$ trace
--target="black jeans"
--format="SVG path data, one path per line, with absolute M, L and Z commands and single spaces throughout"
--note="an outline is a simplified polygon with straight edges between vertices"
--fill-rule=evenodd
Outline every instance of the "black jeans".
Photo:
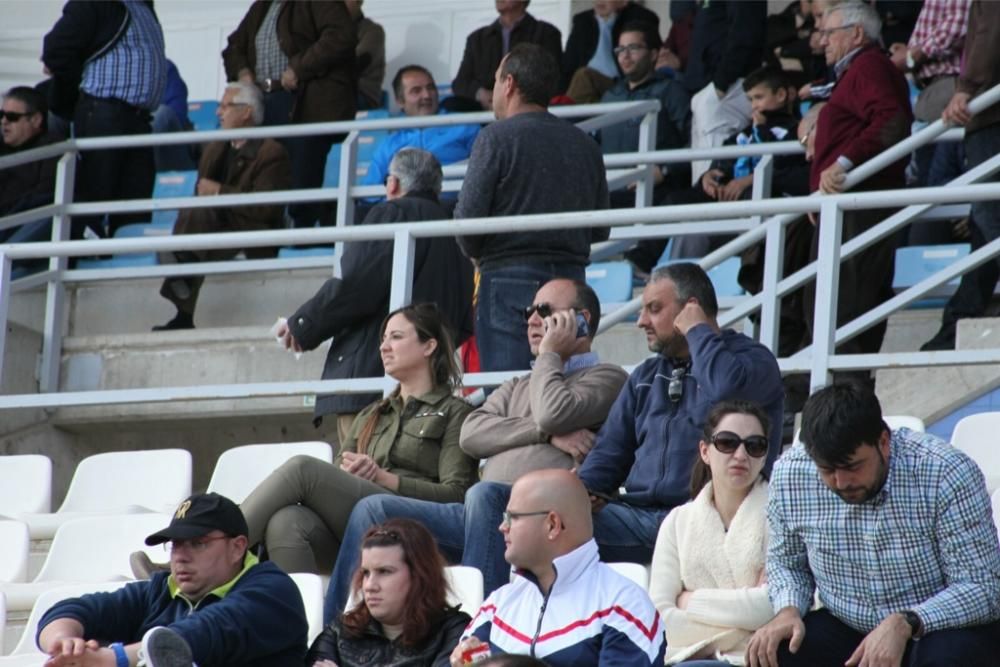
M 147 199 L 151 197 L 155 178 L 154 148 L 147 147 L 105 150 L 89 150 L 82 153 L 76 172 L 76 201 L 85 202 L 132 199 Z M 96 98 L 81 92 L 75 111 L 73 123 L 75 136 L 79 138 L 121 135 L 151 134 L 151 113 L 115 99 Z M 109 236 L 121 225 L 149 220 L 152 214 L 148 212 L 109 215 Z M 82 216 L 72 220 L 72 238 L 82 238 L 84 227 L 90 227 L 100 234 L 102 216 Z

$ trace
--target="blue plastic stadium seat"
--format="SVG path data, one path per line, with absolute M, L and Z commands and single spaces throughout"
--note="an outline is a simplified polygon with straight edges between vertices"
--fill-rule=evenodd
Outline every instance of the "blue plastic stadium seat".
M 595 291 L 601 304 L 601 313 L 607 313 L 611 312 L 632 299 L 633 294 L 632 275 L 632 265 L 626 261 L 592 263 L 586 269 L 586 282 Z
M 331 246 L 313 246 L 311 247 L 284 247 L 279 249 L 278 258 L 283 259 L 307 257 L 333 256 L 335 249 Z
M 174 171 L 157 173 L 153 193 L 153 199 L 194 196 L 198 176 L 196 170 L 189 171 Z M 163 228 L 171 228 L 176 220 L 178 213 L 177 209 L 152 211 L 152 225 Z
M 339 185 L 339 173 L 341 154 L 341 144 L 337 143 L 332 145 L 327 157 L 324 174 L 323 187 L 334 188 Z
M 214 100 L 206 100 L 202 101 L 190 101 L 188 104 L 188 116 L 196 131 L 205 131 L 218 129 L 219 123 L 216 113 L 218 106 L 218 102 Z
M 902 247 L 896 250 L 895 271 L 893 281 L 893 290 L 900 292 L 916 284 L 971 253 L 969 244 L 948 244 L 944 245 Z M 954 293 L 959 283 L 959 278 L 955 279 L 938 287 L 927 294 L 923 300 L 915 302 L 909 306 L 914 308 L 929 307 L 940 307 L 943 301 Z
M 154 266 L 158 264 L 157 254 L 153 253 L 130 253 L 128 254 L 116 255 L 106 259 L 80 259 L 77 264 L 77 268 L 84 269 Z M 135 238 L 156 237 L 168 235 L 169 231 L 157 227 L 148 223 L 127 224 L 117 229 L 114 238 Z

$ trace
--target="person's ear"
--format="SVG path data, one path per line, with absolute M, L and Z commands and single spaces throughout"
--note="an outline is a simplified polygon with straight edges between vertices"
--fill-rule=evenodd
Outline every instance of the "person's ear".
M 699 443 L 699 454 L 702 460 L 706 465 L 710 464 L 708 451 L 710 446 L 706 441 L 702 440 Z
M 396 197 L 400 192 L 401 186 L 399 178 L 391 174 L 386 177 L 386 182 L 385 184 L 387 197 L 388 196 Z
M 29 118 L 29 122 L 32 128 L 37 131 L 40 131 L 43 125 L 44 118 L 42 112 L 34 112 Z
M 436 351 L 438 344 L 438 340 L 432 338 L 425 342 L 424 356 L 429 357 Z

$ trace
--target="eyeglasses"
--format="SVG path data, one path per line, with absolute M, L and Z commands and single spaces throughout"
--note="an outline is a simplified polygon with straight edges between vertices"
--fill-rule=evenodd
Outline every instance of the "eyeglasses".
M 17 122 L 26 117 L 33 115 L 34 112 L 22 112 L 4 111 L 0 111 L 0 119 L 5 119 L 10 122 Z
M 740 438 L 737 434 L 726 431 L 722 431 L 713 435 L 711 441 L 718 451 L 725 454 L 731 454 L 735 452 L 741 444 L 745 446 L 745 450 L 748 455 L 754 458 L 761 458 L 767 454 L 769 447 L 769 441 L 764 435 L 752 435 L 745 438 Z
M 620 46 L 613 49 L 613 54 L 617 57 L 627 52 L 631 56 L 643 51 L 649 50 L 647 46 L 636 44 L 629 44 L 631 45 Z
M 504 527 L 509 529 L 513 521 L 513 520 L 529 516 L 540 516 L 549 514 L 552 510 L 543 510 L 545 511 L 522 512 L 518 512 L 504 511 L 502 515 L 502 524 Z
M 821 29 L 816 31 L 821 39 L 829 39 L 832 34 L 837 31 L 847 29 L 857 25 L 856 23 L 849 23 L 844 25 L 832 28 L 826 29 Z
M 553 312 L 557 312 L 558 309 L 546 302 L 535 304 L 529 306 L 524 309 L 524 318 L 526 321 L 530 319 L 535 312 L 543 319 L 552 315 Z
M 205 551 L 209 546 L 211 542 L 230 538 L 226 535 L 212 537 L 203 537 L 185 540 L 172 540 L 163 544 L 164 549 L 168 552 L 185 549 L 189 550 L 194 553 L 200 553 Z
M 683 366 L 672 369 L 668 385 L 668 396 L 671 401 L 675 403 L 679 402 L 682 398 L 684 385 L 683 380 L 688 371 L 687 367 Z

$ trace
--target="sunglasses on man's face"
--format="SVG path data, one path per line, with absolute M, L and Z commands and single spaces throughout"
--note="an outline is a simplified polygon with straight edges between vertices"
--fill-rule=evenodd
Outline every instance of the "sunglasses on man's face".
M 726 431 L 721 431 L 712 436 L 712 443 L 719 452 L 726 454 L 732 454 L 743 444 L 748 455 L 754 458 L 759 458 L 767 455 L 769 444 L 768 439 L 762 435 L 753 435 L 743 438 L 734 433 Z
M 24 118 L 33 114 L 26 112 L 0 111 L 0 119 L 5 119 L 10 122 L 17 122 L 23 118 Z
M 531 305 L 525 308 L 523 314 L 526 321 L 530 319 L 535 312 L 543 319 L 552 315 L 552 313 L 556 311 L 549 303 L 544 302 Z

